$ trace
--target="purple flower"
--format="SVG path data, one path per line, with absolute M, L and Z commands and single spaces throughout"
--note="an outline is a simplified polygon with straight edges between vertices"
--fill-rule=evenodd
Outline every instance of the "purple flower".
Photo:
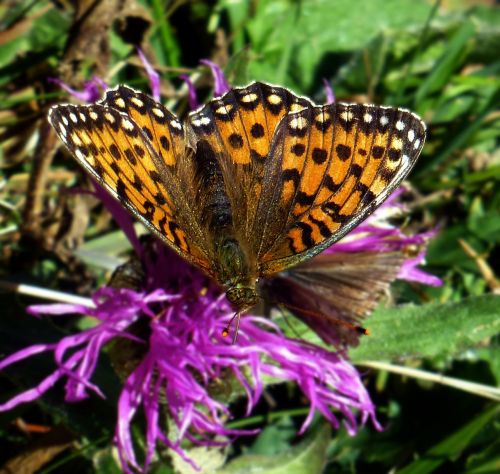
M 420 250 L 416 256 L 405 258 L 397 277 L 399 279 L 435 286 L 442 286 L 442 281 L 438 278 L 419 269 L 416 267 L 425 263 L 426 245 L 429 240 L 437 234 L 437 230 L 430 231 L 411 235 L 407 235 L 398 228 L 390 224 L 389 219 L 405 214 L 405 206 L 397 202 L 398 198 L 407 191 L 401 186 L 365 221 L 355 228 L 342 240 L 325 250 L 326 253 L 355 252 L 403 252 L 407 249 L 416 248 Z
M 224 419 L 230 417 L 229 407 L 210 394 L 210 386 L 217 381 L 237 381 L 247 397 L 247 416 L 260 400 L 263 389 L 263 377 L 270 377 L 276 381 L 294 381 L 310 401 L 310 411 L 301 428 L 302 433 L 310 424 L 317 410 L 337 428 L 340 414 L 348 431 L 354 435 L 359 424 L 371 419 L 376 427 L 375 409 L 355 368 L 340 355 L 305 342 L 284 337 L 278 327 L 267 319 L 254 316 L 244 316 L 240 324 L 238 342 L 234 344 L 222 335 L 234 313 L 221 291 L 197 270 L 184 262 L 160 243 L 155 242 L 155 259 L 146 259 L 148 286 L 157 287 L 162 280 L 162 289 L 140 292 L 122 289 L 101 288 L 93 296 L 94 308 L 65 304 L 31 306 L 31 314 L 83 314 L 95 317 L 96 326 L 78 334 L 65 337 L 55 344 L 37 345 L 21 350 L 0 362 L 0 370 L 26 358 L 48 351 L 53 352 L 56 369 L 37 386 L 18 395 L 0 406 L 1 412 L 38 398 L 62 378 L 66 379 L 66 400 L 73 402 L 84 399 L 92 392 L 105 396 L 91 381 L 102 347 L 112 339 L 118 337 L 130 339 L 144 346 L 144 356 L 126 379 L 119 399 L 116 441 L 124 469 L 129 473 L 133 469 L 147 470 L 158 442 L 165 444 L 189 461 L 180 444 L 184 438 L 195 444 L 209 446 L 227 441 L 236 436 L 256 433 L 248 430 L 233 430 L 225 427 Z M 146 420 L 147 454 L 142 468 L 138 465 L 131 439 L 131 424 L 140 410 Z M 177 436 L 174 440 L 164 431 L 159 420 L 161 396 L 170 417 L 177 429 Z M 140 318 L 147 318 L 151 335 L 145 340 L 134 335 L 129 329 Z
M 335 96 L 332 88 L 329 82 L 325 79 L 323 79 L 323 83 L 325 91 L 326 98 L 326 102 L 327 104 L 331 104 L 335 103 Z
M 178 77 L 180 78 L 185 82 L 188 89 L 188 102 L 191 110 L 196 110 L 199 106 L 196 90 L 194 85 L 192 81 L 188 75 L 184 74 L 183 74 Z
M 107 83 L 97 76 L 93 76 L 91 80 L 84 82 L 84 87 L 82 91 L 78 91 L 72 88 L 62 80 L 57 78 L 48 78 L 48 81 L 57 85 L 79 100 L 86 103 L 92 103 L 98 101 L 102 96 L 102 92 L 110 88 Z M 141 61 L 143 64 L 150 83 L 151 95 L 156 101 L 160 101 L 160 77 L 156 70 L 152 66 L 140 48 L 137 48 L 137 52 Z
M 129 238 L 143 266 L 144 275 L 137 278 L 142 282 L 140 290 L 101 288 L 95 292 L 90 305 L 60 304 L 31 306 L 29 310 L 32 315 L 48 314 L 54 316 L 74 314 L 89 315 L 95 319 L 95 326 L 51 344 L 37 344 L 21 350 L 0 361 L 0 370 L 43 352 L 53 353 L 55 369 L 37 385 L 0 404 L 0 412 L 39 398 L 61 379 L 66 380 L 65 397 L 68 402 L 78 402 L 93 393 L 100 397 L 106 396 L 92 380 L 102 347 L 117 337 L 141 347 L 141 356 L 126 374 L 118 403 L 115 441 L 124 472 L 147 471 L 158 443 L 165 445 L 196 467 L 180 444 L 184 439 L 195 445 L 214 446 L 228 443 L 236 436 L 255 434 L 256 430 L 229 429 L 225 421 L 232 416 L 229 406 L 217 396 L 213 388 L 218 385 L 238 386 L 246 398 L 246 415 L 250 415 L 261 398 L 265 383 L 289 381 L 295 383 L 309 401 L 309 412 L 300 429 L 301 434 L 310 426 L 314 413 L 319 412 L 336 428 L 342 422 L 350 434 L 355 434 L 359 427 L 369 420 L 379 430 L 374 406 L 356 370 L 345 358 L 343 353 L 328 350 L 301 340 L 285 337 L 279 327 L 267 318 L 251 315 L 242 316 L 236 345 L 222 335 L 235 314 L 221 290 L 199 271 L 182 260 L 157 240 L 146 246 L 138 240 L 130 218 L 116 202 L 97 188 L 98 194 Z M 431 234 L 408 236 L 386 223 L 385 215 L 399 209 L 396 192 L 373 216 L 340 242 L 325 252 L 333 254 L 388 253 L 400 252 L 412 245 L 422 246 Z M 435 284 L 438 280 L 416 268 L 423 258 L 422 250 L 417 257 L 404 261 L 398 269 L 401 278 Z M 132 424 L 140 412 L 145 420 L 146 453 L 142 465 L 138 462 L 132 440 Z M 218 84 L 214 95 L 222 94 L 228 87 L 221 70 L 211 62 L 204 62 L 211 67 Z M 166 410 L 171 425 L 175 425 L 175 435 L 166 431 L 159 414 Z M 146 334 L 137 334 L 135 327 L 137 323 L 146 324 Z

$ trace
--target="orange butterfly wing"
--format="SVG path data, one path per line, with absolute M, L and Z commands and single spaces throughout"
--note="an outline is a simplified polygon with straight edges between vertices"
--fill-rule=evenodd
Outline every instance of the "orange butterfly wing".
M 182 256 L 217 279 L 219 259 L 213 240 L 213 232 L 226 232 L 235 236 L 249 261 L 249 268 L 256 268 L 261 276 L 273 274 L 311 257 L 341 238 L 383 202 L 408 173 L 417 159 L 425 139 L 425 126 L 419 118 L 407 110 L 369 105 L 336 104 L 319 107 L 281 87 L 254 82 L 245 88 L 236 88 L 189 115 L 185 129 L 174 115 L 146 95 L 121 86 L 109 92 L 101 103 L 88 106 L 63 105 L 52 108 L 49 118 L 63 142 L 82 165 L 149 228 Z
M 262 184 L 263 191 L 260 198 L 254 230 L 255 240 L 261 242 L 257 253 L 262 275 L 268 275 L 298 263 L 320 252 L 341 238 L 364 219 L 385 200 L 409 173 L 420 153 L 425 139 L 425 125 L 417 116 L 407 110 L 370 105 L 336 103 L 331 105 L 310 107 L 298 112 L 288 114 L 281 122 L 274 136 Z
M 146 95 L 121 85 L 115 90 L 108 92 L 106 98 L 100 103 L 87 106 L 59 105 L 50 109 L 49 120 L 63 142 L 72 154 L 97 181 L 132 212 L 138 219 L 185 259 L 208 271 L 210 267 L 209 248 L 205 234 L 191 214 L 196 213 L 194 196 L 195 190 L 185 184 L 190 181 L 193 171 L 191 153 L 185 146 L 183 127 L 177 118 L 161 105 Z
M 338 240 L 365 218 L 388 197 L 410 171 L 422 148 L 425 138 L 425 125 L 417 116 L 406 110 L 372 105 L 341 104 L 317 106 L 283 88 L 256 82 L 244 88 L 236 88 L 191 114 L 188 121 L 192 146 L 203 142 L 213 151 L 222 170 L 225 189 L 230 201 L 240 239 L 252 258 L 257 260 L 260 274 L 265 276 L 278 272 L 318 253 Z
M 232 89 L 221 97 L 212 100 L 207 104 L 189 115 L 187 122 L 191 144 L 194 148 L 200 143 L 206 144 L 215 153 L 223 175 L 225 191 L 230 199 L 235 227 L 239 233 L 239 238 L 250 248 L 255 248 L 253 227 L 257 212 L 256 208 L 262 188 L 262 180 L 272 140 L 278 126 L 283 117 L 290 112 L 300 110 L 313 105 L 307 98 L 299 97 L 281 87 L 255 82 L 245 87 Z

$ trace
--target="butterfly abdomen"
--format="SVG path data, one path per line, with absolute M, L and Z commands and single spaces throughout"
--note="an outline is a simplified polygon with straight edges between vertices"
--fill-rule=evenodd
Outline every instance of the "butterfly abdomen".
M 195 157 L 196 163 L 196 176 L 198 188 L 198 195 L 201 202 L 201 222 L 207 229 L 207 234 L 211 236 L 212 252 L 217 256 L 215 268 L 212 268 L 213 275 L 226 292 L 229 300 L 240 310 L 254 305 L 258 297 L 256 290 L 256 270 L 252 267 L 249 257 L 237 235 L 233 222 L 233 210 L 226 189 L 228 183 L 224 183 L 224 177 L 216 154 L 208 142 L 201 139 L 197 144 Z

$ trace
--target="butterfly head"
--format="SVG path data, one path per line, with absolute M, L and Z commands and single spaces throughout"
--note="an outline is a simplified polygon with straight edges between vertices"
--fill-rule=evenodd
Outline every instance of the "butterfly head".
M 229 301 L 237 308 L 238 312 L 244 312 L 257 304 L 260 298 L 259 294 L 255 286 L 247 286 L 237 285 L 232 287 L 231 287 L 226 290 L 226 295 Z

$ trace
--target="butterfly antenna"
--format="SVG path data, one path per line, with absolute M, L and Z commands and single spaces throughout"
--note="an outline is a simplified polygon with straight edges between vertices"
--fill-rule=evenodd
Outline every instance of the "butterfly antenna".
M 235 330 L 233 334 L 232 344 L 235 344 L 237 340 L 239 330 L 241 314 L 243 314 L 239 311 L 239 312 L 235 313 L 228 323 L 226 327 L 223 329 L 222 334 L 223 337 L 227 337 L 229 334 L 230 328 L 234 320 L 236 319 L 236 325 Z

